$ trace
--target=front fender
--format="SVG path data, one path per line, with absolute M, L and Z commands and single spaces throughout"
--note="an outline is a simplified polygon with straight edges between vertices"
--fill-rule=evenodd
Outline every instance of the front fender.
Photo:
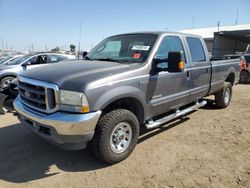
M 101 95 L 94 105 L 94 109 L 103 109 L 110 104 L 115 101 L 123 98 L 127 98 L 127 97 L 136 99 L 141 103 L 145 111 L 146 104 L 145 97 L 145 93 L 142 92 L 142 91 L 135 87 L 129 86 L 120 86 L 122 87 L 117 87 L 107 91 Z

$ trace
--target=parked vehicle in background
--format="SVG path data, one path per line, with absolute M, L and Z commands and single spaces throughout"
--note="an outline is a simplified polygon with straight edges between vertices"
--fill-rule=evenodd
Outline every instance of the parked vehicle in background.
M 23 71 L 18 77 L 19 96 L 14 100 L 14 106 L 23 125 L 47 140 L 66 149 L 83 149 L 89 143 L 96 157 L 105 162 L 111 164 L 119 162 L 127 158 L 133 151 L 137 143 L 141 127 L 149 129 L 155 128 L 169 121 L 182 116 L 205 105 L 206 101 L 201 98 L 210 95 L 215 95 L 216 105 L 220 108 L 225 108 L 230 104 L 233 85 L 238 82 L 240 69 L 238 60 L 224 60 L 210 61 L 204 40 L 200 36 L 186 34 L 166 32 L 146 32 L 144 33 L 135 33 L 112 36 L 106 39 L 99 44 L 85 56 L 85 60 L 78 61 L 73 64 L 65 63 L 37 67 L 31 70 Z
M 7 85 L 23 70 L 29 69 L 35 66 L 42 65 L 42 64 L 55 63 L 59 62 L 63 60 L 71 59 L 75 59 L 75 56 L 67 55 L 68 54 L 50 53 L 45 52 L 43 53 L 32 53 L 24 56 L 20 58 L 17 58 L 5 64 L 0 65 L 0 88 L 4 88 L 9 86 Z
M 249 83 L 250 81 L 250 53 L 245 53 L 247 54 L 240 54 L 226 55 L 225 54 L 224 59 L 239 59 L 240 63 L 241 70 L 240 73 L 240 82 L 243 83 Z
M 7 64 L 16 59 L 20 59 L 23 55 L 18 55 L 16 56 L 9 56 L 4 58 L 0 60 L 0 65 Z

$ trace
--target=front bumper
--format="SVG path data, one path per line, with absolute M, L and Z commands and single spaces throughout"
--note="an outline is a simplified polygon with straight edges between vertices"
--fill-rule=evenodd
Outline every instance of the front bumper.
M 76 150 L 85 148 L 88 141 L 89 141 L 93 138 L 95 128 L 101 114 L 101 111 L 94 112 L 83 114 L 79 114 L 63 112 L 58 112 L 51 114 L 47 115 L 47 114 L 40 113 L 27 107 L 21 103 L 19 97 L 17 97 L 13 104 L 16 111 L 18 115 L 18 118 L 24 126 L 30 129 L 45 139 L 56 145 L 57 145 L 65 149 Z

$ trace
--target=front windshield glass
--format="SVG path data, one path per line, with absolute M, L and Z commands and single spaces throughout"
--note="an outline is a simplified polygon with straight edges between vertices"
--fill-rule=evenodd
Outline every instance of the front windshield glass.
M 146 61 L 153 46 L 157 38 L 157 35 L 151 34 L 130 34 L 128 35 L 122 35 L 110 37 L 106 39 L 100 43 L 92 50 L 90 52 L 87 56 L 86 59 L 97 60 L 115 61 L 119 62 L 128 63 L 142 63 Z
M 31 57 L 31 55 L 26 55 L 24 56 L 19 58 L 15 58 L 15 59 L 9 62 L 8 61 L 8 65 L 16 65 L 20 64 L 27 59 Z
M 21 55 L 20 57 L 16 57 L 12 59 L 7 63 L 8 65 L 12 64 L 13 61 L 17 61 L 23 57 Z
M 0 64 L 2 64 L 11 59 L 13 57 L 7 57 L 5 58 L 0 60 Z

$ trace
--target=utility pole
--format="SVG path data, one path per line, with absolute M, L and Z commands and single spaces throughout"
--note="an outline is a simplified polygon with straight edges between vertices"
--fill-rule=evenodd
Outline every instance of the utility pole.
M 219 32 L 220 28 L 220 21 L 217 21 L 217 32 Z
M 4 44 L 3 37 L 1 37 L 2 43 L 2 51 L 4 48 Z
M 194 15 L 192 18 L 192 29 L 194 29 L 194 24 L 195 20 L 194 19 Z
M 238 18 L 239 12 L 237 8 L 236 18 L 235 23 L 236 26 L 238 23 Z
M 80 22 L 80 28 L 79 37 L 78 50 L 78 61 L 80 58 L 80 53 L 81 45 L 81 41 L 82 27 L 82 19 Z

